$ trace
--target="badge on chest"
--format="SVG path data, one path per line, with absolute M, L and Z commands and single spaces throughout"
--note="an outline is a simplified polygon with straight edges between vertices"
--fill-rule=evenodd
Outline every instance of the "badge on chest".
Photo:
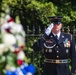
M 64 43 L 64 47 L 70 47 L 70 42 L 67 37 L 63 42 Z

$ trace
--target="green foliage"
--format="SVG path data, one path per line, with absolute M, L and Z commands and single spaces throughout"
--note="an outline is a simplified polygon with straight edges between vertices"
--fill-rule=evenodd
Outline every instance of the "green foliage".
M 17 65 L 18 67 L 17 62 L 16 56 L 13 52 L 9 51 L 7 53 L 6 59 L 6 63 L 7 63 L 11 66 L 17 67 Z
M 72 2 L 71 1 L 67 1 L 63 3 L 62 4 L 59 8 L 58 6 L 58 11 L 60 12 L 56 13 L 63 16 L 63 22 L 64 26 L 68 26 L 67 25 L 71 27 L 72 26 L 75 24 L 76 18 L 76 13 L 75 9 L 76 7 L 74 6 L 72 6 Z
M 5 6 L 6 8 L 8 4 L 10 8 L 10 15 L 13 15 L 11 16 L 16 17 L 16 15 L 20 15 L 19 16 L 22 24 L 23 22 L 23 25 L 30 25 L 30 23 L 33 27 L 33 25 L 37 25 L 37 26 L 41 24 L 42 25 L 47 25 L 49 22 L 48 16 L 53 15 L 55 15 L 56 11 L 57 13 L 57 8 L 56 10 L 57 6 L 56 8 L 52 2 L 47 3 L 49 2 L 43 2 L 43 3 L 39 1 L 33 0 L 26 0 L 28 1 L 18 0 L 19 1 L 15 0 L 9 0 L 11 1 L 7 0 L 9 1 L 4 0 L 2 1 L 3 5 L 2 4 L 3 8 L 1 9 L 5 10 L 6 9 Z
M 39 25 L 40 23 L 44 25 L 48 25 L 47 24 L 49 21 L 48 16 L 51 15 L 55 15 L 56 11 L 56 9 L 52 2 L 46 3 L 48 2 L 43 3 L 36 1 L 31 1 L 31 3 L 26 6 L 27 11 L 30 10 L 29 16 L 32 17 L 30 19 L 31 22 L 29 23 L 33 22 L 31 20 L 32 19 L 34 23 L 33 24 Z
M 73 1 L 67 1 L 69 0 L 62 2 L 64 1 L 59 1 L 61 2 L 57 1 L 53 0 L 55 1 L 50 0 L 52 1 L 44 0 L 46 1 L 42 0 L 11 0 L 5 1 L 7 0 L 2 0 L 1 7 L 1 9 L 5 11 L 6 7 L 9 6 L 11 11 L 10 10 L 10 15 L 13 15 L 11 16 L 16 17 L 16 15 L 20 15 L 18 16 L 22 19 L 20 19 L 22 24 L 25 25 L 33 25 L 31 26 L 35 25 L 39 26 L 37 25 L 48 25 L 49 23 L 49 21 L 48 16 L 55 15 L 60 15 L 64 16 L 64 17 L 63 21 L 64 25 L 69 25 L 71 23 L 73 26 L 76 20 L 76 10 L 75 12 L 76 6 L 73 6 Z

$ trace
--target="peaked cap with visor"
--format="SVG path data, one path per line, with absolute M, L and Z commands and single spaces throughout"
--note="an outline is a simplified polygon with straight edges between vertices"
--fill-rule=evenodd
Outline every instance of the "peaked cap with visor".
M 62 18 L 64 17 L 60 16 L 51 16 L 49 17 L 51 22 L 51 23 L 55 24 L 59 24 L 62 23 Z

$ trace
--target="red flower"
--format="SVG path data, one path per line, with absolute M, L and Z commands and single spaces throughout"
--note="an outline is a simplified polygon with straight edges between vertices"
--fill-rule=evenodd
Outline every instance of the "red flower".
M 24 61 L 20 59 L 18 61 L 17 59 L 17 64 L 21 66 Z
M 5 32 L 11 33 L 9 28 L 4 29 L 7 31 Z
M 25 47 L 25 45 L 20 46 L 21 49 L 24 49 Z
M 18 54 L 20 52 L 20 48 L 16 48 L 14 52 L 16 54 Z
M 6 22 L 10 23 L 8 22 L 14 22 L 14 20 L 15 19 L 11 18 Z

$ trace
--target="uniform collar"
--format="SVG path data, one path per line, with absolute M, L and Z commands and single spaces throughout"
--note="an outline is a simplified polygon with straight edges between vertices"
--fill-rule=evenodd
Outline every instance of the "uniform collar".
M 63 31 L 60 35 L 59 42 L 60 43 L 64 41 L 65 38 L 64 35 Z
M 60 36 L 61 32 L 60 32 L 57 34 L 56 34 L 52 32 L 52 33 L 55 37 L 57 35 L 59 40 Z
M 60 34 L 58 43 L 62 43 L 64 40 L 65 39 L 64 34 L 63 32 L 58 33 Z M 51 31 L 51 35 L 50 33 L 51 36 L 50 36 L 53 42 L 54 41 L 55 41 L 54 37 L 53 39 L 54 35 Z

